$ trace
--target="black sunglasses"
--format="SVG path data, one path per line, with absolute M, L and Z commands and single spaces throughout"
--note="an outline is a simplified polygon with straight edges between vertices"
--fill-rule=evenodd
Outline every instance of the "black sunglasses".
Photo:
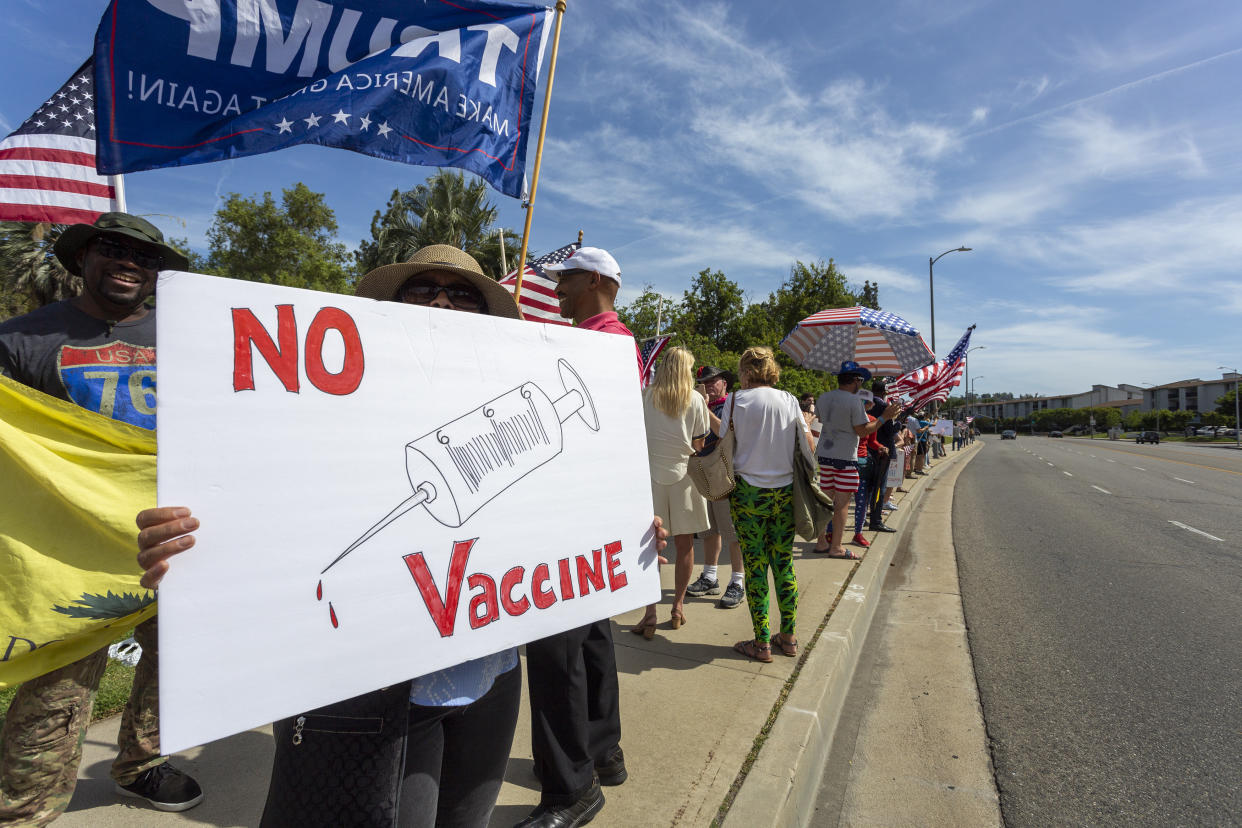
M 423 305 L 430 304 L 443 291 L 454 308 L 464 310 L 485 310 L 487 306 L 485 298 L 480 290 L 469 284 L 458 284 L 444 286 L 430 280 L 414 277 L 407 281 L 398 292 L 397 299 L 404 303 Z
M 158 270 L 163 269 L 164 259 L 163 255 L 145 253 L 131 246 L 107 237 L 100 236 L 95 238 L 95 249 L 104 257 L 115 260 L 123 260 L 128 259 L 141 268 L 151 270 Z

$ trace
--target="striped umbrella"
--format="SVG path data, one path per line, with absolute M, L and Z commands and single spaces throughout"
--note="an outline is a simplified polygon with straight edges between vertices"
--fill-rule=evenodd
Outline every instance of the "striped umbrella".
M 782 340 L 779 346 L 801 366 L 835 373 L 843 361 L 852 360 L 879 376 L 900 376 L 934 362 L 935 356 L 915 328 L 902 318 L 892 313 L 863 307 L 825 309 L 804 319 Z

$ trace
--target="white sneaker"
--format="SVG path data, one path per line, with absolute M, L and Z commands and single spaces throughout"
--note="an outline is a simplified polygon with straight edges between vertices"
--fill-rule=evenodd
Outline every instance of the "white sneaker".
M 898 506 L 890 500 L 884 503 L 881 509 L 888 511 L 894 511 L 898 509 Z

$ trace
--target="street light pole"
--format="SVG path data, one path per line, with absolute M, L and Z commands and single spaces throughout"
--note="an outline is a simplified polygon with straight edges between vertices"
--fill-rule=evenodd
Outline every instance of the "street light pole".
M 969 416 L 972 409 L 971 400 L 970 398 L 974 396 L 973 387 L 974 382 L 984 377 L 981 375 L 970 381 L 969 389 L 969 393 L 967 401 L 967 415 Z
M 935 352 L 934 298 L 934 286 L 933 269 L 934 263 L 947 254 L 953 252 L 968 252 L 973 249 L 961 245 L 961 247 L 949 250 L 933 258 L 929 257 L 929 288 L 931 320 L 930 330 L 931 336 L 931 350 Z
M 965 381 L 968 389 L 970 384 L 969 365 L 969 353 L 974 350 L 982 349 L 986 349 L 986 346 L 981 345 L 969 348 L 964 356 Z
M 1240 375 L 1237 367 L 1229 369 L 1235 374 L 1235 444 L 1238 449 L 1242 449 L 1242 416 L 1240 416 L 1239 401 L 1239 381 Z M 1225 370 L 1227 366 L 1219 366 L 1217 370 Z

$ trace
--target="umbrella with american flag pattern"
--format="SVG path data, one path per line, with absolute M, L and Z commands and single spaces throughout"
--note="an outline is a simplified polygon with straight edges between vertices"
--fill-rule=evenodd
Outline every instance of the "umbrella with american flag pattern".
M 780 348 L 800 365 L 816 370 L 836 372 L 844 361 L 852 360 L 878 376 L 901 376 L 936 361 L 935 356 L 914 327 L 900 316 L 889 312 L 863 307 L 848 307 L 822 310 L 802 320 L 780 343 Z

